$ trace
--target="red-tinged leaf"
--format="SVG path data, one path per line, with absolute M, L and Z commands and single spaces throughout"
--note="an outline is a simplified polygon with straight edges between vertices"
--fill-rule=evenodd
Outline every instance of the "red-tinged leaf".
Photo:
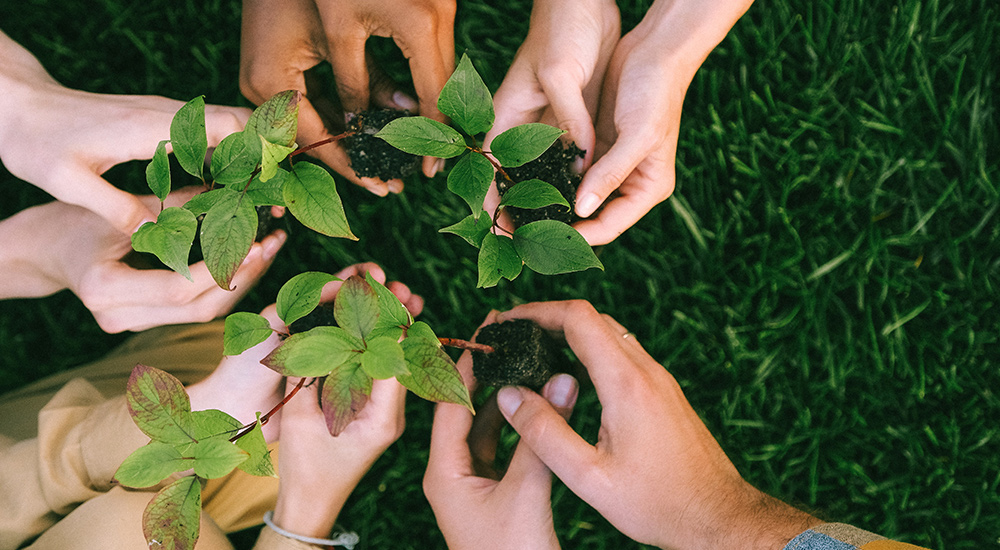
M 365 373 L 360 367 L 360 363 L 355 362 L 340 366 L 325 378 L 320 397 L 321 401 L 321 408 L 324 414 L 329 431 L 334 436 L 338 436 L 366 405 L 372 390 L 372 378 Z
M 186 476 L 162 489 L 149 503 L 143 512 L 143 532 L 150 550 L 190 550 L 194 548 L 200 533 L 201 497 L 201 486 L 196 476 Z
M 404 353 L 411 375 L 396 376 L 398 382 L 420 397 L 432 401 L 454 403 L 467 407 L 470 411 L 474 412 L 468 389 L 454 363 L 435 341 L 423 338 L 405 338 L 402 343 Z
M 294 90 L 288 90 L 277 93 L 254 110 L 244 130 L 245 138 L 247 145 L 251 150 L 258 151 L 261 146 L 258 136 L 262 137 L 271 143 L 288 147 L 293 146 L 297 131 L 299 104 L 302 97 L 301 92 Z
M 362 278 L 356 275 L 348 278 L 341 287 L 335 299 L 334 310 L 334 315 L 338 325 L 356 337 L 363 339 L 376 327 L 380 314 L 379 300 L 375 290 Z
M 192 418 L 189 399 L 182 384 L 173 376 L 161 370 L 143 365 L 137 364 L 130 376 L 126 390 L 127 407 L 136 425 L 153 440 L 173 444 L 183 444 L 194 440 L 194 422 Z

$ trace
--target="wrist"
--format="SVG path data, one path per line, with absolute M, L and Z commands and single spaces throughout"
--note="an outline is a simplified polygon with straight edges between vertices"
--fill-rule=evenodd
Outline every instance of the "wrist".
M 332 530 L 341 509 L 346 500 L 346 495 L 342 497 L 336 494 L 327 494 L 323 497 L 311 500 L 292 497 L 280 490 L 275 507 L 273 518 L 275 524 L 288 531 L 304 536 L 318 538 L 326 538 Z
M 699 0 L 655 0 L 643 19 L 627 36 L 649 43 L 660 52 L 670 65 L 686 67 L 692 75 L 751 5 L 754 0 L 721 0 L 717 2 L 703 2 Z
M 707 536 L 700 539 L 704 543 L 696 547 L 702 549 L 725 548 L 751 550 L 781 550 L 795 537 L 822 521 L 756 489 L 744 482 L 742 496 L 734 499 L 729 512 L 722 515 L 714 527 L 714 536 Z

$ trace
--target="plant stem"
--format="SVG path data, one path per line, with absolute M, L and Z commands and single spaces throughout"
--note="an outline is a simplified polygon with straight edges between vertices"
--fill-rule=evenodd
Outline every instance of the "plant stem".
M 460 339 L 439 337 L 439 342 L 443 345 L 460 349 L 480 352 L 485 353 L 492 353 L 496 350 L 488 345 L 475 343 Z
M 287 156 L 291 157 L 306 152 L 326 144 L 332 143 L 353 135 L 357 132 L 354 131 L 345 132 L 300 148 L 292 152 Z
M 277 413 L 304 385 L 306 378 L 302 378 L 294 388 L 277 404 L 269 411 L 260 417 L 260 422 L 261 426 L 265 425 L 273 415 Z M 245 426 L 235 435 L 228 441 L 234 442 L 252 431 L 256 425 L 256 421 Z

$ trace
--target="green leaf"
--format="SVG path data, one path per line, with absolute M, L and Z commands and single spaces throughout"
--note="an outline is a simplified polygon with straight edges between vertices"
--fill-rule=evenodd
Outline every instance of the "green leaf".
M 229 315 L 225 320 L 224 337 L 224 355 L 238 355 L 251 348 L 265 341 L 273 332 L 267 319 L 258 314 L 247 312 L 238 312 Z
M 191 448 L 194 472 L 196 476 L 207 479 L 214 479 L 226 476 L 250 457 L 248 453 L 226 439 L 207 439 L 195 443 Z
M 428 324 L 421 321 L 419 321 L 412 324 L 408 329 L 406 334 L 406 338 L 423 339 L 433 342 L 435 345 L 440 346 L 439 340 L 437 336 Z
M 341 280 L 327 273 L 311 271 L 296 275 L 282 286 L 278 293 L 276 302 L 277 314 L 286 325 L 290 325 L 295 321 L 309 314 L 320 302 L 322 288 L 328 283 Z
M 440 229 L 439 232 L 444 233 L 451 233 L 457 235 L 462 238 L 467 242 L 477 248 L 481 247 L 484 238 L 489 232 L 493 222 L 487 214 L 484 218 L 485 211 L 481 211 L 479 216 L 470 215 L 459 222 L 453 225 Z
M 173 147 L 174 154 L 182 168 L 190 174 L 204 181 L 203 168 L 207 152 L 207 136 L 205 126 L 205 104 L 203 95 L 191 100 L 179 109 L 173 117 L 170 128 L 170 141 Z
M 407 376 L 397 376 L 396 380 L 419 397 L 432 401 L 453 403 L 462 405 L 474 412 L 468 389 L 454 363 L 435 341 L 422 338 L 407 338 L 402 343 L 405 358 L 411 374 Z
M 603 266 L 587 242 L 575 229 L 564 223 L 553 220 L 542 220 L 525 225 L 517 229 L 514 234 L 513 243 L 517 252 L 529 268 L 541 274 L 550 275 L 579 271 L 594 267 L 604 270 Z
M 557 128 L 541 123 L 529 123 L 510 128 L 494 138 L 490 146 L 492 155 L 505 167 L 517 167 L 537 158 L 544 152 L 565 132 Z
M 382 337 L 371 339 L 367 344 L 366 351 L 361 354 L 361 365 L 365 372 L 374 379 L 386 379 L 398 376 L 404 376 L 410 374 L 404 356 L 403 349 L 397 341 L 390 338 Z
M 153 440 L 171 444 L 182 444 L 192 441 L 195 428 L 190 407 L 190 401 L 181 382 L 171 375 L 161 370 L 143 365 L 137 364 L 132 371 L 126 389 L 127 407 L 132 418 L 141 431 Z
M 190 461 L 185 459 L 172 445 L 161 442 L 153 441 L 148 444 L 132 452 L 120 465 L 114 476 L 114 480 L 124 486 L 132 488 L 141 488 L 150 487 L 159 483 L 174 473 L 186 470 L 191 467 Z
M 469 206 L 473 215 L 478 216 L 483 210 L 484 201 L 494 176 L 493 166 L 483 155 L 476 153 L 471 153 L 462 157 L 451 170 L 447 177 L 448 189 L 463 198 Z
M 500 201 L 500 205 L 528 209 L 540 208 L 555 204 L 562 205 L 569 208 L 569 204 L 557 188 L 546 182 L 536 179 L 530 179 L 516 184 L 507 190 Z
M 491 95 L 487 87 L 466 54 L 463 55 L 455 71 L 441 90 L 438 101 L 438 109 L 471 136 L 486 132 L 492 127 L 494 120 L 494 109 Z
M 251 248 L 255 237 L 258 223 L 257 213 L 251 202 L 236 194 L 232 196 L 227 195 L 207 211 L 201 227 L 201 243 L 203 255 L 209 271 L 217 283 L 221 288 L 229 290 L 232 279 Z
M 131 237 L 132 246 L 135 251 L 152 253 L 166 265 L 189 280 L 192 280 L 188 264 L 189 253 L 197 230 L 197 221 L 195 215 L 183 208 L 171 207 L 161 211 L 155 223 L 149 222 L 142 225 Z
M 372 277 L 370 273 L 366 272 L 365 277 L 366 281 L 377 294 L 380 314 L 376 324 L 376 329 L 383 328 L 410 326 L 413 322 L 413 317 L 407 309 L 391 291 Z
M 153 157 L 151 161 L 147 166 L 145 171 L 147 183 L 152 192 L 162 201 L 165 201 L 171 189 L 171 176 L 168 156 L 166 150 L 166 145 L 170 140 L 163 140 L 158 143 Z
M 295 166 L 283 189 L 283 199 L 290 212 L 304 225 L 324 235 L 357 240 L 356 236 L 350 230 L 339 194 L 337 192 L 334 179 L 326 170 L 314 164 L 299 161 Z
M 200 193 L 191 198 L 183 207 L 193 213 L 195 217 L 199 216 L 206 213 L 215 205 L 220 202 L 227 200 L 238 200 L 239 192 L 230 188 L 219 188 Z
M 522 261 L 517 252 L 512 241 L 509 237 L 487 234 L 483 240 L 478 259 L 479 278 L 478 287 L 486 288 L 495 286 L 502 277 L 512 280 L 520 274 L 522 267 Z
M 193 550 L 200 533 L 201 499 L 200 481 L 194 476 L 185 476 L 164 488 L 156 494 L 146 507 L 143 514 L 143 533 L 149 547 L 166 550 Z
M 463 153 L 467 149 L 464 138 L 457 131 L 442 123 L 425 117 L 417 116 L 396 118 L 385 125 L 375 136 L 384 140 L 394 147 L 410 154 L 443 158 L 451 158 Z
M 380 313 L 379 298 L 374 289 L 363 279 L 355 275 L 348 278 L 341 287 L 335 299 L 334 306 L 334 316 L 339 326 L 354 336 L 363 340 L 376 327 Z
M 248 146 L 243 133 L 234 133 L 223 139 L 212 153 L 211 162 L 211 172 L 216 185 L 227 185 L 234 184 L 245 185 L 250 179 L 251 175 L 261 160 L 261 154 Z
M 365 373 L 357 361 L 339 366 L 325 378 L 320 397 L 321 408 L 324 414 L 329 432 L 334 436 L 339 435 L 364 407 L 368 400 L 372 390 L 372 378 Z
M 270 143 L 287 147 L 293 146 L 297 131 L 297 119 L 300 101 L 302 96 L 300 92 L 295 90 L 286 90 L 273 96 L 254 110 L 244 130 L 244 136 L 248 147 L 254 151 L 260 151 L 261 145 L 258 135 Z
M 286 206 L 284 201 L 283 190 L 285 184 L 289 177 L 289 172 L 279 167 L 274 176 L 265 182 L 260 179 L 259 175 L 254 177 L 247 188 L 246 193 L 246 197 L 254 203 L 254 206 Z
M 346 362 L 355 360 L 357 355 L 364 349 L 364 343 L 340 327 L 319 326 L 305 332 L 293 334 L 260 362 L 285 376 L 316 377 L 325 375 Z
M 195 438 L 200 441 L 215 438 L 229 439 L 233 436 L 237 434 L 242 426 L 241 422 L 230 415 L 220 410 L 214 409 L 206 409 L 208 410 L 193 411 L 192 415 L 195 427 Z M 179 449 L 183 453 L 190 455 L 189 449 Z
M 277 477 L 267 444 L 263 434 L 260 419 L 260 413 L 258 413 L 256 424 L 252 430 L 235 442 L 238 447 L 249 454 L 249 458 L 238 466 L 242 470 L 251 475 L 262 477 Z
M 266 182 L 276 175 L 278 168 L 278 164 L 286 158 L 296 148 L 279 145 L 271 143 L 262 136 L 260 138 L 262 145 L 261 170 L 259 177 L 261 181 Z

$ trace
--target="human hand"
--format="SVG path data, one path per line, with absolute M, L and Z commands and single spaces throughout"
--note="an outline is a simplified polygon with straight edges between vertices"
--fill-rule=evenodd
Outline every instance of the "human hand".
M 359 112 L 373 104 L 389 108 L 410 110 L 439 121 L 446 120 L 436 107 L 438 95 L 454 68 L 454 0 L 411 0 L 389 3 L 371 0 L 244 0 L 241 46 L 240 84 L 244 95 L 257 105 L 281 90 L 297 89 L 305 96 L 299 106 L 299 145 L 308 145 L 331 137 L 330 130 L 343 124 L 344 113 Z M 392 37 L 409 61 L 419 105 L 397 89 L 365 53 L 365 41 L 372 35 Z M 380 196 L 402 191 L 402 180 L 383 181 L 373 178 L 358 178 L 352 170 L 346 153 L 338 142 L 314 149 L 311 153 L 349 180 Z M 308 81 L 304 72 L 323 61 L 331 62 L 341 105 L 337 107 Z M 437 158 L 425 157 L 422 170 L 429 178 L 444 165 Z
M 168 136 L 172 118 L 183 102 L 156 96 L 113 95 L 90 93 L 66 88 L 55 81 L 32 55 L 0 32 L 0 92 L 5 99 L 0 109 L 0 159 L 13 175 L 39 187 L 60 201 L 81 206 L 98 214 L 120 233 L 130 235 L 146 221 L 155 221 L 156 216 L 145 201 L 108 183 L 100 176 L 114 165 L 131 160 L 150 159 L 160 141 Z M 251 112 L 246 109 L 208 105 L 206 109 L 206 127 L 209 145 L 213 146 L 231 133 L 242 130 Z
M 429 462 L 423 483 L 425 493 L 434 511 L 436 519 L 450 549 L 559 548 L 553 525 L 551 502 L 551 473 L 527 445 L 518 445 L 505 472 L 498 472 L 492 469 L 501 428 L 505 423 L 493 400 L 479 408 L 475 417 L 463 406 L 439 402 L 436 408 L 432 432 Z M 577 397 L 577 383 L 570 375 L 557 375 L 543 387 L 542 394 L 551 402 L 562 418 L 568 418 Z M 472 361 L 470 352 L 464 352 L 458 363 L 458 367 L 468 385 L 472 378 Z M 495 312 L 491 312 L 483 325 L 495 322 Z
M 634 336 L 609 316 L 599 314 L 588 302 L 578 301 L 527 304 L 497 315 L 497 321 L 521 318 L 531 319 L 556 335 L 561 335 L 589 372 L 602 406 L 601 425 L 596 445 L 591 445 L 578 436 L 544 398 L 523 387 L 502 387 L 497 398 L 500 410 L 521 436 L 521 445 L 527 445 L 567 486 L 624 533 L 642 543 L 673 549 L 728 548 L 782 548 L 789 540 L 820 521 L 758 491 L 744 481 L 686 399 L 675 379 L 644 351 Z
M 336 437 L 331 436 L 323 413 L 318 404 L 318 384 L 312 383 L 304 388 L 281 409 L 279 474 L 281 481 L 273 519 L 278 526 L 296 534 L 321 538 L 327 537 L 346 499 L 377 458 L 401 435 L 405 426 L 404 408 L 406 389 L 393 379 L 374 380 L 369 400 L 351 423 Z M 386 285 L 415 317 L 422 311 L 423 299 L 398 282 L 391 282 Z M 379 283 L 385 283 L 385 274 L 376 264 L 366 263 L 350 266 L 335 275 L 341 279 L 369 272 Z M 342 283 L 335 281 L 324 286 L 321 296 L 322 303 L 333 300 Z M 288 378 L 288 389 L 298 383 L 299 378 Z
M 620 35 L 620 16 L 616 3 L 605 0 L 589 0 L 582 2 L 567 0 L 540 0 L 533 3 L 528 34 L 518 51 L 494 98 L 495 123 L 485 139 L 486 150 L 494 137 L 514 126 L 534 122 L 542 122 L 567 130 L 568 138 L 587 153 L 576 168 L 580 173 L 589 166 L 594 153 L 595 136 L 594 125 L 604 75 Z M 485 207 L 488 212 L 494 212 L 499 202 L 499 196 L 494 183 L 487 197 Z
M 208 321 L 229 311 L 252 287 L 269 266 L 287 236 L 279 229 L 253 246 L 233 279 L 231 292 L 218 287 L 203 261 L 190 266 L 192 281 L 173 271 L 162 269 L 135 269 L 121 260 L 132 250 L 129 236 L 114 229 L 103 219 L 84 208 L 59 202 L 53 202 L 27 209 L 0 222 L 0 236 L 8 243 L 0 253 L 5 273 L 0 279 L 0 298 L 45 296 L 67 288 L 77 295 L 106 332 L 136 331 L 166 324 Z M 166 206 L 180 206 L 202 188 L 189 187 L 170 193 Z M 155 196 L 138 197 L 148 209 L 160 204 Z
M 577 194 L 576 213 L 584 219 L 574 226 L 592 246 L 611 242 L 658 204 L 671 195 L 675 184 L 675 160 L 683 100 L 689 85 L 700 65 L 749 6 L 752 0 L 729 0 L 708 3 L 697 0 L 659 1 L 655 2 L 639 25 L 620 40 L 615 50 L 604 80 L 596 126 L 596 143 L 593 164 L 584 175 Z

